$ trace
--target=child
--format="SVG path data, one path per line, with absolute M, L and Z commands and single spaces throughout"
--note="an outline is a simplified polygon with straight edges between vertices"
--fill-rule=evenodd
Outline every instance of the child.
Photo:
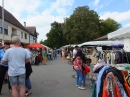
M 85 88 L 86 84 L 86 75 L 90 72 L 90 68 L 86 65 L 83 65 L 83 69 L 84 68 L 82 72 L 82 77 L 83 85 Z

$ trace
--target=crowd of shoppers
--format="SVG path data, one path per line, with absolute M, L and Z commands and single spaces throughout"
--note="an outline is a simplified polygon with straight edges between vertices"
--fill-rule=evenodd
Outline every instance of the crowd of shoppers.
M 38 65 L 39 63 L 42 64 L 46 65 L 47 63 L 47 59 L 54 59 L 54 61 L 57 57 L 57 52 L 56 48 L 52 49 L 48 49 L 50 50 L 48 52 L 51 53 L 51 56 L 48 56 L 47 49 L 46 48 L 38 49 L 40 48 L 26 49 L 24 48 L 24 44 L 23 44 L 18 36 L 14 36 L 13 38 L 12 36 L 12 46 L 9 42 L 5 42 L 3 47 L 2 43 L 0 43 L 0 93 L 1 95 L 3 83 L 8 83 L 8 87 L 10 92 L 12 93 L 12 97 L 18 97 L 19 94 L 21 96 L 19 97 L 24 97 L 32 94 L 32 86 L 30 78 L 31 73 L 33 72 L 32 67 L 31 65 L 33 64 Z
M 1 43 L 0 44 L 0 94 L 1 94 L 3 83 L 7 80 L 9 89 L 12 94 L 12 97 L 18 97 L 19 94 L 21 96 L 19 97 L 24 97 L 32 94 L 32 86 L 30 78 L 30 76 L 33 71 L 31 65 L 32 63 L 37 64 L 41 63 L 45 65 L 47 64 L 47 59 L 54 59 L 54 61 L 57 57 L 57 53 L 58 53 L 56 49 L 49 49 L 49 53 L 51 54 L 48 54 L 46 48 L 38 49 L 31 49 L 33 50 L 26 49 L 24 48 L 24 44 L 23 44 L 18 36 L 14 36 L 13 38 L 12 36 L 12 44 L 13 44 L 10 48 L 10 44 L 9 42 L 5 42 L 3 47 Z M 77 47 L 79 46 L 76 46 L 73 51 L 73 61 L 74 69 L 76 73 L 76 87 L 77 85 L 79 89 L 85 89 L 86 83 L 86 76 L 87 74 L 90 70 L 86 63 L 85 57 L 82 50 Z M 62 59 L 63 63 L 64 63 L 66 56 L 66 50 L 62 49 Z M 76 62 L 76 60 L 80 60 L 80 63 Z M 18 87 L 19 89 L 21 91 L 18 91 Z M 77 65 L 78 67 L 75 66 Z M 35 60 L 34 58 L 35 56 Z M 82 83 L 83 81 L 83 85 Z M 6 73 L 7 72 L 9 73 Z
M 28 50 L 24 49 L 19 37 L 18 36 L 14 36 L 13 38 L 12 36 L 12 43 L 13 45 L 10 49 L 10 43 L 5 41 L 4 46 L 0 51 L 0 93 L 1 95 L 2 87 L 3 83 L 5 75 L 6 75 L 6 71 L 8 71 L 8 79 L 9 89 L 10 89 L 12 93 L 12 97 L 18 97 L 19 94 L 20 96 L 21 97 L 25 97 L 25 95 L 27 95 L 31 93 L 32 93 L 30 89 L 31 89 L 31 82 L 28 81 L 30 81 L 29 78 L 30 74 L 31 76 L 32 70 L 30 62 L 30 52 Z M 18 93 L 18 87 L 20 91 L 20 93 Z M 26 81 L 26 85 L 25 87 L 25 83 Z M 27 94 L 26 92 L 27 89 Z

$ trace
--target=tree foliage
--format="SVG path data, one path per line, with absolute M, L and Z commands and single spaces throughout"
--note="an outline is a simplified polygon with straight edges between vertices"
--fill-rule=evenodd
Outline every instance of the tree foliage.
M 63 33 L 62 24 L 55 21 L 56 22 L 51 23 L 51 31 L 50 29 L 49 33 L 46 34 L 47 38 L 47 40 L 41 41 L 41 43 L 50 47 L 54 48 L 54 47 L 58 48 L 64 45 L 66 44 L 64 43 L 67 43 L 63 35 Z
M 67 18 L 65 22 L 64 33 L 66 38 L 68 42 L 72 44 L 73 43 L 82 43 L 86 41 L 94 40 L 94 39 L 99 37 L 100 36 L 99 33 L 100 32 L 99 29 L 100 24 L 99 20 L 99 16 L 98 15 L 94 10 L 90 10 L 89 7 L 85 6 L 81 7 L 79 7 L 75 9 L 74 13 L 69 17 L 71 18 Z
M 114 20 L 110 18 L 105 19 L 107 20 L 101 20 L 100 27 L 100 31 L 102 36 L 114 31 L 115 31 L 121 27 L 121 24 L 120 24 Z
M 116 30 L 120 28 L 121 26 L 122 25 L 118 23 L 114 20 L 109 18 L 105 20 L 101 20 L 96 11 L 92 10 L 90 10 L 88 6 L 84 6 L 80 7 L 77 7 L 74 11 L 72 15 L 70 15 L 70 17 L 65 19 L 64 23 L 59 23 L 55 21 L 56 22 L 51 23 L 51 30 L 46 34 L 47 38 L 47 40 L 41 41 L 41 43 L 50 47 L 56 47 L 58 48 L 67 44 L 78 44 L 89 41 L 93 41 L 95 39 L 107 34 Z

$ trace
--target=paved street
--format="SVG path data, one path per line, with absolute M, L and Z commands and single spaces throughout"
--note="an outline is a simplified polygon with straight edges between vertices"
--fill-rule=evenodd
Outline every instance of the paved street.
M 33 72 L 30 78 L 31 78 L 32 85 L 33 89 L 32 87 L 33 94 L 28 97 L 91 97 L 91 91 L 89 87 L 89 80 L 87 80 L 87 85 L 85 90 L 81 90 L 77 88 L 75 82 L 75 78 L 71 77 L 76 73 L 72 70 L 72 65 L 69 65 L 67 62 L 67 60 L 64 64 L 61 60 L 61 58 L 62 57 L 58 56 L 58 59 L 50 61 L 47 62 L 47 65 L 43 65 L 41 64 L 37 66 L 32 65 L 33 71 Z M 0 95 L 0 97 L 11 97 L 11 95 L 8 90 L 7 85 L 7 84 L 3 86 L 2 95 Z

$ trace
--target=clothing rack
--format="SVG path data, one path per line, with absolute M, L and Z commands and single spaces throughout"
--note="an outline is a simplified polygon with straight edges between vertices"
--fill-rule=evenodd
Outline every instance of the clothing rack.
M 103 52 L 107 51 L 105 52 L 110 52 L 111 60 L 110 59 L 110 63 L 112 66 L 112 62 L 113 56 L 111 55 L 113 52 L 120 51 L 118 52 L 124 51 L 122 49 L 120 50 L 102 50 Z M 107 60 L 108 62 L 108 59 Z

